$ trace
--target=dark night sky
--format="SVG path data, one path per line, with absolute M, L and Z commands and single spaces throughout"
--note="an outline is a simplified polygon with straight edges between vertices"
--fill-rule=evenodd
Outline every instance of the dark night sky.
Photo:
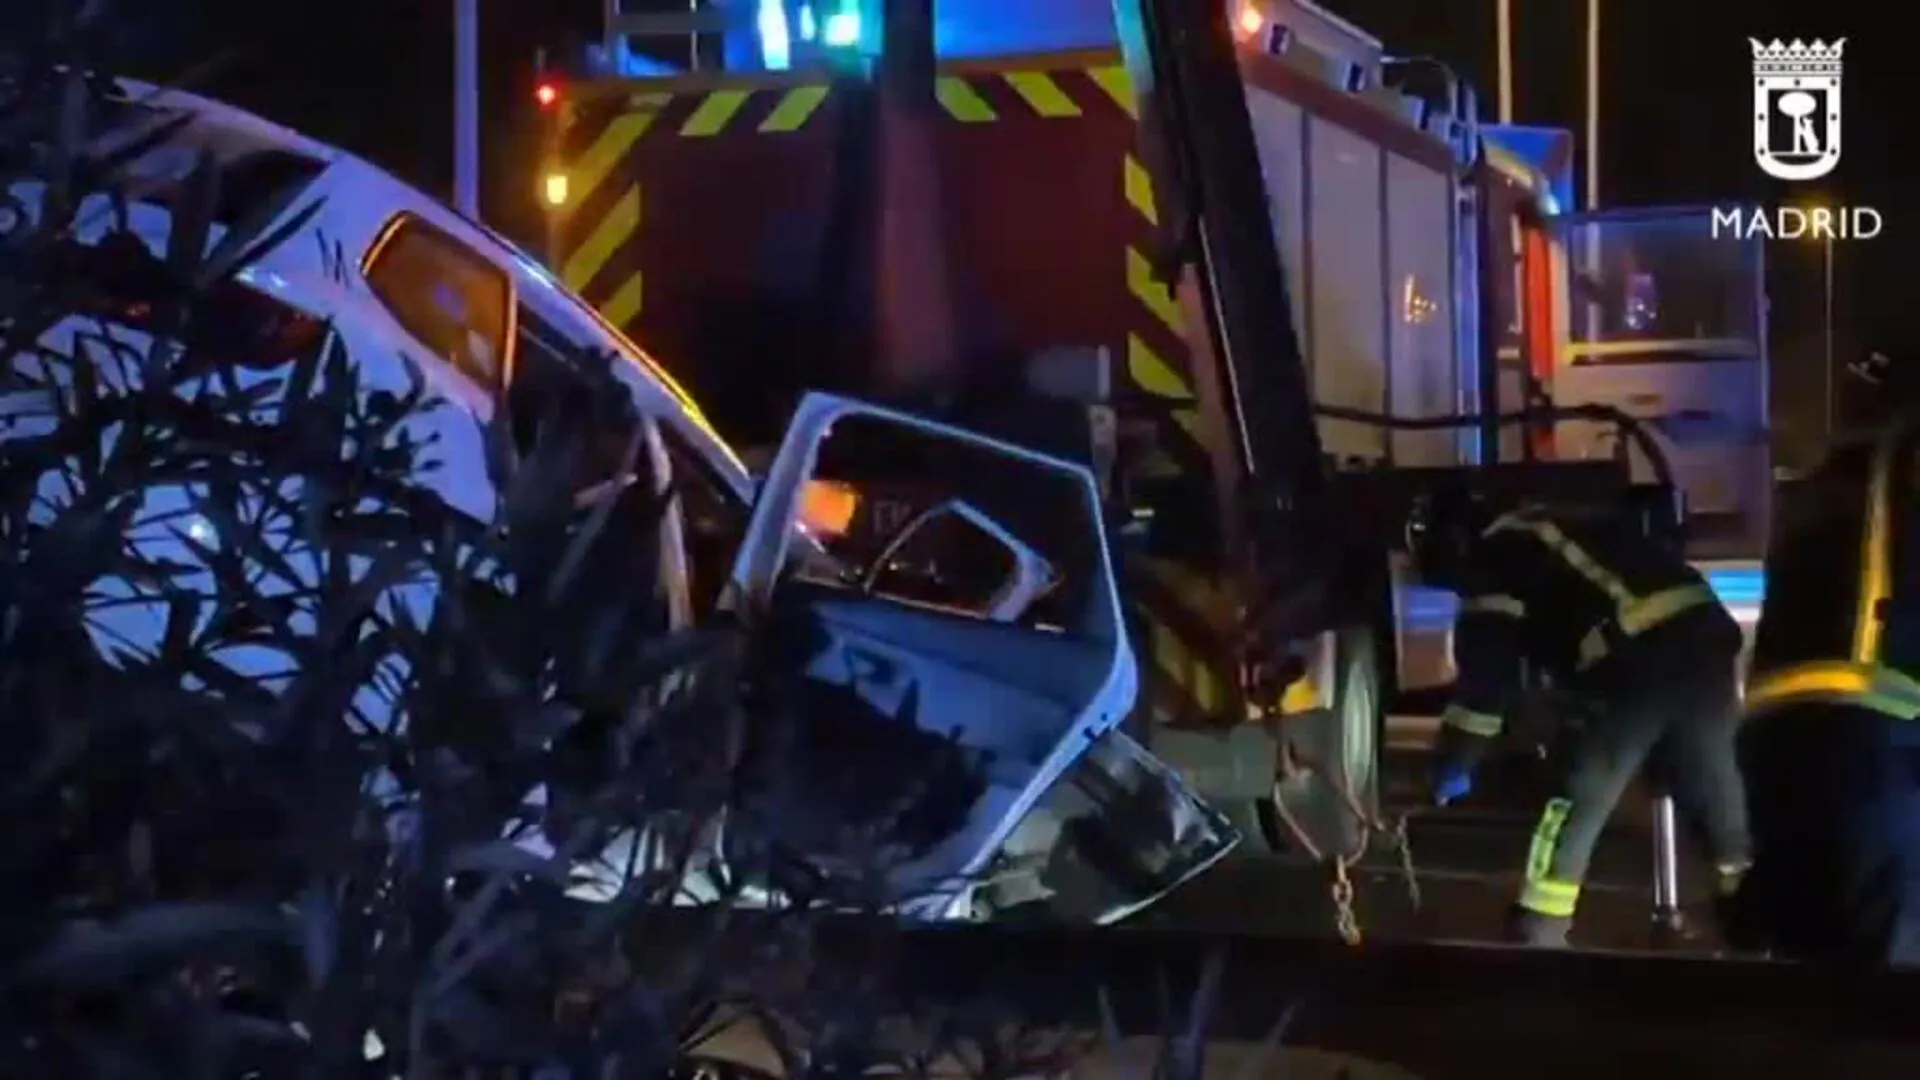
M 1920 69 L 1893 23 L 1908 14 L 1889 0 L 1744 0 L 1739 4 L 1681 0 L 1605 0 L 1603 42 L 1603 194 L 1608 204 L 1703 203 L 1737 200 L 1829 201 L 1876 206 L 1886 214 L 1887 230 L 1879 240 L 1840 245 L 1836 256 L 1842 360 L 1872 347 L 1920 355 L 1920 330 L 1907 324 L 1909 280 L 1900 249 L 1920 232 L 1920 198 L 1898 166 L 1920 89 Z M 225 57 L 203 88 L 364 154 L 430 190 L 450 187 L 450 0 L 329 0 L 328 4 L 275 6 L 226 0 L 118 0 L 122 10 L 151 11 L 129 35 L 138 47 L 137 65 L 150 73 L 173 74 L 211 57 Z M 1847 37 L 1844 158 L 1834 177 L 1796 190 L 1763 177 L 1751 161 L 1747 123 L 1749 37 Z M 1478 84 L 1490 109 L 1494 89 L 1493 0 L 1326 0 L 1328 6 L 1381 36 L 1395 52 L 1443 55 Z M 1516 0 L 1518 113 L 1522 122 L 1581 126 L 1584 0 Z M 526 107 L 533 46 L 596 26 L 599 0 L 483 0 L 488 118 L 510 117 Z M 1803 339 L 1819 310 L 1819 244 L 1777 244 L 1772 251 L 1775 341 Z M 489 216 L 513 231 L 532 207 L 508 163 L 526 156 L 505 122 L 489 128 L 489 174 L 516 178 L 486 192 Z M 1777 363 L 1805 363 L 1794 348 L 1776 348 Z
M 1920 92 L 1920 68 L 1906 52 L 1898 5 L 1857 0 L 1754 0 L 1736 5 L 1684 0 L 1603 0 L 1601 198 L 1608 205 L 1702 204 L 1732 202 L 1869 205 L 1882 211 L 1887 225 L 1878 239 L 1834 244 L 1834 363 L 1837 370 L 1875 350 L 1920 365 L 1920 323 L 1913 320 L 1911 246 L 1920 236 L 1920 193 L 1904 167 L 1914 157 L 1904 144 Z M 1835 173 L 1822 180 L 1795 185 L 1769 179 L 1752 162 L 1749 110 L 1751 52 L 1746 39 L 1847 38 L 1843 98 L 1843 157 Z M 1795 411 L 1806 405 L 1824 416 L 1824 246 L 1813 241 L 1768 244 L 1770 321 L 1776 425 L 1822 423 Z M 1516 0 L 1516 99 L 1518 121 L 1584 128 L 1585 0 Z M 1495 83 L 1493 0 L 1408 3 L 1403 0 L 1337 0 L 1329 5 L 1376 32 L 1398 51 L 1439 53 L 1455 59 L 1492 101 Z M 1873 390 L 1843 374 L 1837 376 L 1842 415 Z

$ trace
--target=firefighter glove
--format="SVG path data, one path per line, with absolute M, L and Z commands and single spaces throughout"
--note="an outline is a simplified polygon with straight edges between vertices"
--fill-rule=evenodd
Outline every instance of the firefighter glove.
M 1436 747 L 1430 790 L 1430 803 L 1437 807 L 1443 807 L 1462 799 L 1471 792 L 1475 773 L 1492 740 L 1448 725 L 1441 728 Z

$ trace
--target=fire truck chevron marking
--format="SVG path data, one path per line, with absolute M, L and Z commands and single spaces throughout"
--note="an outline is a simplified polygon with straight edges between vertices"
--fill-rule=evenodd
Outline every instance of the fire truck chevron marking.
M 1182 691 L 1192 706 L 1205 716 L 1217 713 L 1224 703 L 1219 679 L 1209 665 L 1192 651 L 1177 633 L 1164 623 L 1148 615 L 1145 621 L 1155 667 Z
M 777 105 L 758 126 L 757 130 L 762 133 L 785 133 L 799 130 L 806 124 L 828 95 L 828 87 L 824 85 L 800 86 L 786 91 Z
M 963 123 L 981 123 L 993 121 L 998 117 L 990 104 L 963 78 L 951 76 L 941 76 L 936 79 L 935 91 L 937 100 L 952 118 Z
M 1135 609 L 1147 630 L 1144 652 L 1151 658 L 1159 680 L 1178 689 L 1183 716 L 1213 724 L 1233 724 L 1256 720 L 1256 715 L 1235 709 L 1236 693 L 1229 644 L 1236 632 L 1237 604 L 1219 583 L 1162 560 L 1140 559 L 1130 567 L 1129 583 L 1133 588 Z M 1283 714 L 1314 708 L 1318 698 L 1310 683 L 1301 691 L 1290 690 L 1281 704 Z
M 1189 436 L 1198 441 L 1199 423 L 1196 410 L 1190 406 L 1195 399 L 1183 375 L 1160 356 L 1137 334 L 1129 333 L 1127 343 L 1128 372 L 1134 384 L 1143 391 L 1163 399 L 1170 405 L 1185 403 L 1190 407 L 1174 408 L 1173 418 Z
M 653 123 L 670 99 L 668 94 L 634 95 L 630 103 L 632 110 L 615 116 L 587 149 L 569 168 L 569 181 L 576 204 L 588 198 L 615 168 L 621 164 L 635 143 Z
M 1156 278 L 1151 262 L 1136 246 L 1128 245 L 1126 274 L 1129 291 L 1170 330 L 1177 334 L 1184 334 L 1184 321 L 1180 309 L 1167 285 Z
M 1109 99 L 1132 115 L 1132 100 L 1124 69 L 1115 67 L 1073 68 L 939 76 L 935 85 L 936 98 L 951 119 L 967 125 L 1015 119 L 1072 119 L 1102 112 L 1105 107 L 1102 102 Z
M 629 275 L 599 309 L 608 322 L 624 331 L 642 311 L 642 297 L 643 275 L 639 270 Z
M 706 95 L 700 104 L 686 119 L 679 130 L 679 134 L 686 137 L 709 137 L 719 134 L 747 102 L 749 91 L 729 89 L 714 91 Z
M 1179 598 L 1192 618 L 1201 620 L 1209 633 L 1217 637 L 1228 635 L 1238 616 L 1236 610 L 1240 602 L 1236 595 L 1226 589 L 1220 581 L 1168 560 L 1144 560 L 1142 569 L 1158 594 Z
M 1068 96 L 1051 74 L 1037 71 L 1007 73 L 1002 77 L 1039 116 L 1050 118 L 1079 117 L 1082 113 L 1080 107 Z
M 1129 74 L 1123 65 L 1104 65 L 1089 69 L 1088 74 L 1100 88 L 1131 116 L 1137 117 L 1138 105 Z
M 1126 338 L 1127 377 L 1135 391 L 1165 407 L 1159 415 L 1159 445 L 1148 468 L 1186 476 L 1193 483 L 1204 484 L 1208 473 L 1202 428 L 1190 379 L 1185 368 L 1187 358 L 1181 310 L 1171 290 L 1157 278 L 1144 250 L 1154 241 L 1159 221 L 1152 177 L 1136 153 L 1125 154 L 1118 170 L 1134 240 L 1126 250 L 1126 283 L 1140 310 Z M 1168 720 L 1215 724 L 1241 722 L 1247 717 L 1236 714 L 1236 685 L 1230 667 L 1224 667 L 1222 609 L 1212 590 L 1188 582 L 1168 583 L 1151 572 L 1130 574 L 1135 587 L 1131 604 L 1143 628 L 1142 653 L 1151 663 L 1149 685 L 1157 709 L 1169 713 Z M 1123 68 L 1111 67 L 1087 73 L 1104 93 L 1132 113 L 1131 85 Z
M 1151 175 L 1136 155 L 1128 154 L 1124 162 L 1124 191 L 1129 204 L 1150 224 L 1158 226 L 1158 217 Z
M 562 272 L 563 279 L 568 287 L 576 292 L 582 292 L 614 253 L 633 233 L 640 223 L 641 211 L 641 197 L 638 185 L 629 188 L 566 260 Z

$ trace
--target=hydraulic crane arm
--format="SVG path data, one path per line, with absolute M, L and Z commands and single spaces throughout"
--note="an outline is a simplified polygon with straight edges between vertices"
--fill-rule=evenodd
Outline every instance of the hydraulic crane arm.
M 1174 280 L 1191 271 L 1190 318 L 1198 314 L 1201 333 L 1188 332 L 1194 388 L 1215 474 L 1229 565 L 1249 576 L 1265 640 L 1288 639 L 1326 628 L 1331 616 L 1311 585 L 1332 572 L 1327 477 L 1315 420 L 1311 386 L 1297 331 L 1226 3 L 1221 0 L 1113 0 L 1115 22 L 1139 106 L 1143 157 L 1153 175 L 1164 233 L 1162 273 Z

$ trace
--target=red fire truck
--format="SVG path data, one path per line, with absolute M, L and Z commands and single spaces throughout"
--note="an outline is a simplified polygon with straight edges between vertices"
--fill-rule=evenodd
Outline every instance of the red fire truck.
M 1128 521 L 1152 521 L 1157 540 L 1124 554 L 1152 710 L 1150 744 L 1218 805 L 1237 808 L 1248 836 L 1293 837 L 1330 856 L 1353 850 L 1377 819 L 1382 720 L 1448 680 L 1449 599 L 1403 585 L 1390 552 L 1397 507 L 1434 476 L 1466 474 L 1515 493 L 1614 500 L 1664 481 L 1684 494 L 1691 550 L 1720 567 L 1735 602 L 1764 541 L 1768 498 L 1765 335 L 1759 246 L 1710 238 L 1707 211 L 1570 212 L 1568 135 L 1482 125 L 1473 90 L 1437 61 L 1395 59 L 1380 40 L 1305 0 L 1251 0 L 1222 13 L 1209 3 L 1099 2 L 1096 33 L 1046 35 L 1049 52 L 991 43 L 957 0 L 922 19 L 906 4 L 879 27 L 871 4 L 823 13 L 806 4 L 703 6 L 667 17 L 624 14 L 613 0 L 593 63 L 555 67 L 537 90 L 547 149 L 537 189 L 549 207 L 550 258 L 561 277 L 680 376 L 726 433 L 745 446 L 773 438 L 799 390 L 819 385 L 992 421 L 992 388 L 1048 382 L 1089 406 L 1085 451 Z M 681 63 L 634 59 L 649 47 Z

